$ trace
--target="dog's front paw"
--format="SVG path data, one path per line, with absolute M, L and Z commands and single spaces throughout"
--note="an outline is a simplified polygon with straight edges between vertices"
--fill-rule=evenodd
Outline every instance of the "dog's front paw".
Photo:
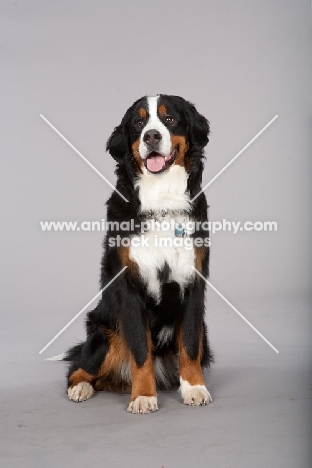
M 183 400 L 183 404 L 194 406 L 203 406 L 208 405 L 212 401 L 212 397 L 207 389 L 204 385 L 191 385 L 185 380 L 181 379 L 181 383 L 180 390 Z
M 153 396 L 152 397 L 142 396 L 138 396 L 135 400 L 131 401 L 128 406 L 127 411 L 132 413 L 135 414 L 145 414 L 157 411 L 158 410 L 157 401 L 157 397 Z
M 94 389 L 90 383 L 83 381 L 72 387 L 68 388 L 68 395 L 69 399 L 78 402 L 84 401 L 92 397 L 95 393 Z

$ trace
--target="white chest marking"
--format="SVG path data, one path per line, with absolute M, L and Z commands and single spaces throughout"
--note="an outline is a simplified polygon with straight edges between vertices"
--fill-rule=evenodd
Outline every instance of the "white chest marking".
M 146 169 L 142 175 L 141 174 L 135 183 L 135 187 L 139 189 L 139 196 L 141 203 L 141 211 L 147 211 L 151 210 L 155 211 L 168 210 L 188 210 L 190 207 L 190 201 L 189 194 L 186 193 L 187 185 L 188 175 L 184 167 L 177 165 L 173 165 L 168 171 L 160 174 L 154 174 L 148 173 Z
M 137 242 L 137 246 L 130 245 L 130 258 L 136 262 L 139 268 L 140 274 L 147 287 L 148 291 L 155 300 L 159 302 L 161 298 L 161 285 L 158 274 L 164 267 L 166 263 L 169 268 L 169 276 L 168 281 L 174 281 L 179 284 L 182 296 L 184 291 L 185 286 L 193 280 L 195 274 L 191 266 L 193 266 L 195 261 L 195 256 L 191 238 L 176 239 L 174 229 L 162 230 L 152 225 L 150 230 L 141 235 L 133 236 L 139 239 L 142 235 L 146 241 L 145 245 L 141 242 Z M 168 222 L 173 218 L 164 217 L 161 222 Z M 189 218 L 185 216 L 185 223 L 188 223 Z

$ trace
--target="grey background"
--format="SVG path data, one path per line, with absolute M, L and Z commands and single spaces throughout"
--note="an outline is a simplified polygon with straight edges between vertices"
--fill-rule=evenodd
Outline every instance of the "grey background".
M 2 228 L 1 397 L 1 454 L 3 466 L 52 467 L 79 466 L 158 467 L 309 467 L 309 443 L 311 439 L 309 419 L 311 346 L 310 337 L 311 227 L 309 205 L 311 197 L 311 6 L 309 0 L 237 1 L 141 1 L 1 1 L 1 182 Z M 258 221 L 277 220 L 278 232 L 221 233 L 212 237 L 211 281 L 281 352 L 277 355 L 212 291 L 208 290 L 207 305 L 211 341 L 217 360 L 206 381 L 215 401 L 207 408 L 189 408 L 182 405 L 176 393 L 160 393 L 160 412 L 140 418 L 125 413 L 127 397 L 103 394 L 79 406 L 67 401 L 64 381 L 65 363 L 44 361 L 84 337 L 83 315 L 40 356 L 39 351 L 97 292 L 103 232 L 43 233 L 38 222 L 45 220 L 99 220 L 105 217 L 105 202 L 112 190 L 38 115 L 47 117 L 111 182 L 115 181 L 113 160 L 104 152 L 105 142 L 132 102 L 144 94 L 178 94 L 192 101 L 210 121 L 212 129 L 203 181 L 207 183 L 277 113 L 280 117 L 206 190 L 211 220 Z

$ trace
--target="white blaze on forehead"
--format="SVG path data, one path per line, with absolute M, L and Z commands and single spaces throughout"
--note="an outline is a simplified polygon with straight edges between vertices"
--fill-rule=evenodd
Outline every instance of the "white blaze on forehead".
M 171 142 L 170 133 L 166 126 L 162 123 L 158 116 L 157 112 L 159 95 L 155 96 L 151 96 L 147 97 L 148 110 L 149 118 L 147 124 L 144 128 L 140 137 L 139 152 L 142 159 L 145 159 L 148 155 L 150 150 L 144 142 L 143 140 L 145 133 L 149 130 L 156 130 L 160 133 L 162 138 L 159 144 L 158 151 L 161 155 L 166 156 L 170 155 L 171 147 Z
M 148 123 L 153 123 L 153 122 L 157 123 L 158 120 L 159 122 L 157 111 L 157 105 L 159 97 L 159 95 L 155 96 L 151 96 L 147 97 L 148 107 L 149 116 L 149 120 Z

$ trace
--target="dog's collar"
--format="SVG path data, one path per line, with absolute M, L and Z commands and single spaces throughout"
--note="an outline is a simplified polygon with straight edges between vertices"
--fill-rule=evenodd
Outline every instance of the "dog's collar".
M 148 220 L 147 219 L 155 221 L 156 223 L 160 223 L 165 222 L 167 217 L 175 218 L 174 235 L 176 237 L 182 238 L 190 235 L 186 232 L 185 225 L 187 219 L 190 214 L 190 212 L 186 210 L 161 210 L 157 211 L 152 210 L 148 211 L 140 212 L 140 217 L 143 217 L 144 220 Z
M 190 215 L 190 212 L 186 210 L 156 210 L 158 211 L 152 210 L 147 210 L 149 211 L 144 211 L 140 212 L 140 217 L 142 218 L 149 219 L 153 219 L 156 221 L 161 221 L 161 219 L 170 216 L 185 216 Z

